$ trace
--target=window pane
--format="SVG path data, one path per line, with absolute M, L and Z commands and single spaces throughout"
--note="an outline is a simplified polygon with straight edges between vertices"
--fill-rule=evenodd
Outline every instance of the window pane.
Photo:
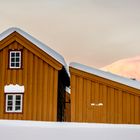
M 11 62 L 15 62 L 15 58 L 11 58 Z
M 12 106 L 8 106 L 7 111 L 12 111 Z
M 16 106 L 15 109 L 15 111 L 20 111 L 21 109 L 21 107 L 20 106 Z
M 19 58 L 16 58 L 16 62 L 19 62 Z
M 16 105 L 20 105 L 21 103 L 21 101 L 16 101 Z
M 16 63 L 16 67 L 19 67 L 19 63 Z
M 11 57 L 15 57 L 15 53 L 13 52 L 11 52 Z
M 8 100 L 12 100 L 13 99 L 13 95 L 8 95 Z
M 8 101 L 8 106 L 13 104 L 13 102 L 12 101 Z
M 11 66 L 14 67 L 15 65 L 15 63 L 11 63 Z
M 18 53 L 17 51 L 16 56 L 19 57 L 19 52 Z
M 21 95 L 16 95 L 16 100 L 21 100 Z

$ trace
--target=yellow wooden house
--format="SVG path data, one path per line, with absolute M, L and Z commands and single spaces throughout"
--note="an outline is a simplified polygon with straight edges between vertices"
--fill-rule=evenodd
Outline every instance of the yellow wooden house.
M 130 79 L 126 78 L 107 72 L 106 72 L 93 68 L 77 63 L 71 63 L 70 65 L 71 83 L 71 121 L 74 122 L 87 122 L 102 123 L 129 124 L 140 124 L 140 82 Z
M 66 86 L 69 86 L 69 77 L 68 73 L 66 69 L 66 64 L 64 58 L 59 54 L 38 40 L 33 37 L 29 34 L 18 28 L 11 28 L 0 34 L 0 119 L 5 119 L 28 120 L 51 121 L 64 121 L 65 94 L 65 90 Z

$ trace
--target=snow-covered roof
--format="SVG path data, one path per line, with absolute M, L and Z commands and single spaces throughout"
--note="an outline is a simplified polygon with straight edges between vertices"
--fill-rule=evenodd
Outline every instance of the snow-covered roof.
M 66 63 L 63 57 L 55 51 L 46 45 L 35 38 L 26 32 L 20 29 L 20 28 L 13 27 L 11 28 L 10 28 L 0 34 L 0 41 L 7 37 L 9 35 L 14 32 L 16 32 L 23 36 L 24 37 L 39 48 L 45 52 L 56 60 L 64 66 L 66 66 Z
M 94 68 L 88 67 L 90 66 L 85 66 L 85 65 L 73 62 L 71 64 L 70 62 L 70 67 L 72 67 L 79 70 L 95 75 L 99 76 L 100 77 L 104 77 L 102 78 L 108 79 L 112 81 L 116 81 L 115 82 L 123 84 L 128 86 L 131 87 L 138 89 L 140 89 L 140 82 L 138 81 L 127 78 L 117 75 L 113 74 L 109 72 L 107 72 Z
M 24 93 L 24 89 L 25 91 L 24 86 L 21 86 L 17 84 L 15 85 L 11 84 L 9 85 L 5 85 L 4 88 L 4 92 L 7 93 Z

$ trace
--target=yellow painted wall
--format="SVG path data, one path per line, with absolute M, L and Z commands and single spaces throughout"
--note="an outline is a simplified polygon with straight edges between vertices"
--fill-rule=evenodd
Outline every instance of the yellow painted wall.
M 107 123 L 111 123 L 120 124 L 124 123 L 129 124 L 140 124 L 140 90 L 135 89 L 115 82 L 90 74 L 81 71 L 70 67 L 71 81 L 71 121 L 74 122 L 86 122 Z M 97 106 L 98 102 L 103 104 L 103 106 Z M 91 106 L 91 102 L 96 104 L 96 106 Z
M 35 54 L 36 51 L 32 52 L 33 51 L 30 51 L 32 46 L 29 42 L 25 42 L 25 39 L 19 36 L 17 39 L 14 34 L 14 39 L 13 41 L 13 36 L 11 35 L 7 41 L 3 41 L 7 46 L 4 47 L 0 52 L 0 119 L 9 119 L 28 120 L 32 120 L 53 121 L 57 121 L 57 98 L 58 74 L 58 70 L 50 65 L 52 63 L 53 64 L 54 62 L 49 59 L 48 60 L 44 54 L 44 53 L 41 54 L 40 56 Z M 8 85 L 6 84 L 16 84 L 23 85 L 25 86 L 25 90 L 23 104 L 23 113 L 5 113 L 5 102 L 4 85 Z M 9 49 L 17 49 L 22 50 L 22 69 L 13 70 L 8 68 L 8 53 Z M 27 50 L 28 46 L 24 47 L 21 43 L 28 45 L 29 43 L 29 50 L 28 48 Z M 17 40 L 19 39 L 20 44 L 16 41 L 14 41 L 15 39 Z M 46 63 L 45 58 L 50 63 Z M 1 48 L 3 44 L 1 42 L 0 47 Z M 43 59 L 41 59 L 41 55 L 44 57 Z M 37 53 L 39 52 L 38 50 Z

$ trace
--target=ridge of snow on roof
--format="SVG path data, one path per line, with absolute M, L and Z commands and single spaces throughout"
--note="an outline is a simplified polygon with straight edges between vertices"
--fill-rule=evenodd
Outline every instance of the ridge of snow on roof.
M 66 63 L 63 57 L 55 51 L 46 45 L 35 38 L 26 32 L 20 29 L 21 28 L 14 27 L 12 27 L 6 30 L 0 34 L 0 41 L 2 40 L 12 33 L 15 32 L 19 33 L 21 35 L 31 42 L 39 48 L 48 54 L 55 59 L 64 66 L 66 66 Z
M 85 66 L 85 65 L 73 62 L 71 64 L 70 62 L 70 67 L 72 67 L 78 69 L 82 71 L 84 71 L 88 73 L 96 75 L 100 77 L 102 77 L 109 80 L 119 83 L 126 85 L 130 87 L 137 88 L 135 89 L 140 89 L 140 82 L 138 81 L 137 81 L 127 78 L 117 75 L 116 75 L 112 73 L 103 71 L 98 69 L 92 68 L 88 66 Z

